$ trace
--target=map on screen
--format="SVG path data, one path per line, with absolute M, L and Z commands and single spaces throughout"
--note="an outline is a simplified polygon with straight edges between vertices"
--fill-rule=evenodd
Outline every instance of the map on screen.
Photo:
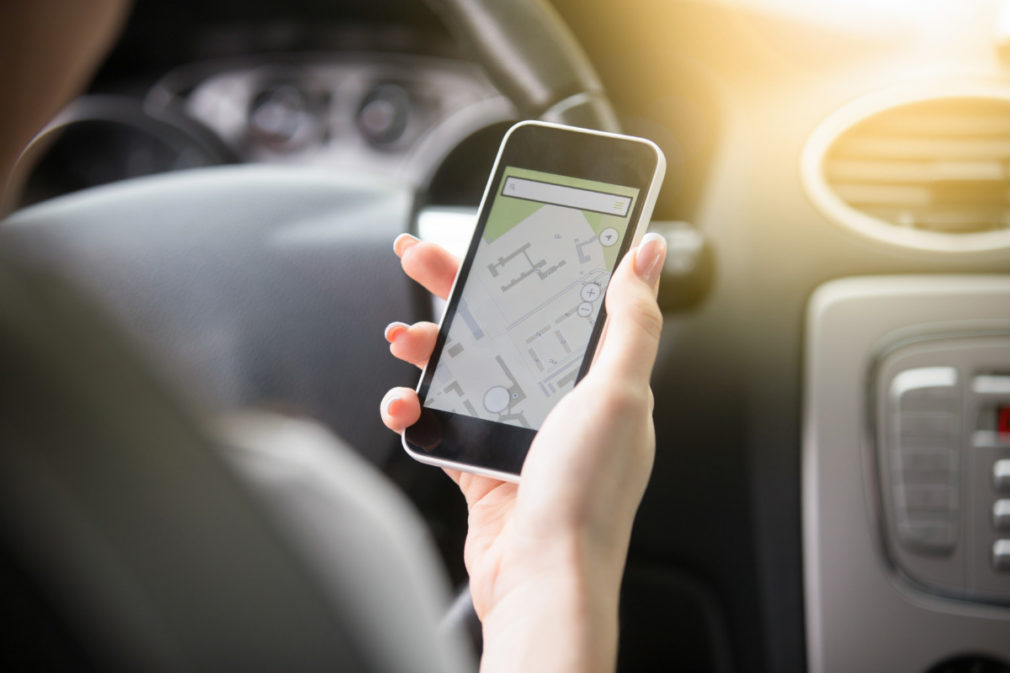
M 424 402 L 427 407 L 537 430 L 555 403 L 574 385 L 633 211 L 639 189 L 506 166 L 469 272 Z

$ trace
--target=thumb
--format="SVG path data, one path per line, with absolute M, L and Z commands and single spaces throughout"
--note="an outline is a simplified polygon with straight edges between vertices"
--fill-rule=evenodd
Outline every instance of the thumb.
M 608 316 L 605 331 L 605 338 L 593 369 L 614 380 L 624 380 L 636 384 L 648 385 L 657 352 L 663 321 L 663 317 L 656 300 L 660 276 L 666 256 L 666 241 L 660 234 L 647 233 L 635 251 L 624 257 L 613 276 L 607 290 L 605 304 Z

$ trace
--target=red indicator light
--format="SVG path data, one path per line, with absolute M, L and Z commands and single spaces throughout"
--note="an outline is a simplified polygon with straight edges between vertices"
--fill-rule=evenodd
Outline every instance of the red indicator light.
M 997 408 L 997 432 L 1000 434 L 1010 434 L 1010 405 L 1002 405 Z

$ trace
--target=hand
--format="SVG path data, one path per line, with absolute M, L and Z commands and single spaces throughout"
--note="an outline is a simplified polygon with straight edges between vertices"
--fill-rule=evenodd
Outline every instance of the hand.
M 585 377 L 553 408 L 533 441 L 523 468 L 520 485 L 446 469 L 462 490 L 469 508 L 469 528 L 464 553 L 475 608 L 484 625 L 485 644 L 482 670 L 613 670 L 616 654 L 618 593 L 634 517 L 651 471 L 655 447 L 649 379 L 657 350 L 663 318 L 655 299 L 666 249 L 663 237 L 649 233 L 638 248 L 626 256 L 613 275 L 605 300 L 608 317 L 594 363 Z M 438 246 L 403 235 L 393 245 L 407 275 L 445 299 L 458 269 L 458 261 Z M 392 355 L 423 368 L 433 349 L 438 326 L 425 322 L 410 326 L 395 322 L 385 329 Z M 384 423 L 397 433 L 418 419 L 421 406 L 414 389 L 394 388 L 384 397 L 381 410 Z

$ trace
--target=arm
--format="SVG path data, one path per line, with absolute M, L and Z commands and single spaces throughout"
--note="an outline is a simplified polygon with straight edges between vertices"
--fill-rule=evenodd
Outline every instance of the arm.
M 467 499 L 470 514 L 465 556 L 475 607 L 483 625 L 485 646 L 481 669 L 487 673 L 502 671 L 611 671 L 616 662 L 618 597 L 633 520 L 650 474 L 655 447 L 649 379 L 658 347 L 662 317 L 655 300 L 666 244 L 660 236 L 648 235 L 636 251 L 626 256 L 614 274 L 606 297 L 608 320 L 595 362 L 586 377 L 552 410 L 531 446 L 519 486 L 469 474 L 451 473 Z M 445 297 L 458 266 L 453 258 L 436 246 L 401 237 L 395 247 L 408 274 L 436 293 Z M 394 324 L 385 332 L 394 355 L 422 367 L 433 348 L 437 328 L 429 322 L 411 326 Z M 388 392 L 382 404 L 383 421 L 397 433 L 416 420 L 421 410 L 415 391 L 399 387 Z

